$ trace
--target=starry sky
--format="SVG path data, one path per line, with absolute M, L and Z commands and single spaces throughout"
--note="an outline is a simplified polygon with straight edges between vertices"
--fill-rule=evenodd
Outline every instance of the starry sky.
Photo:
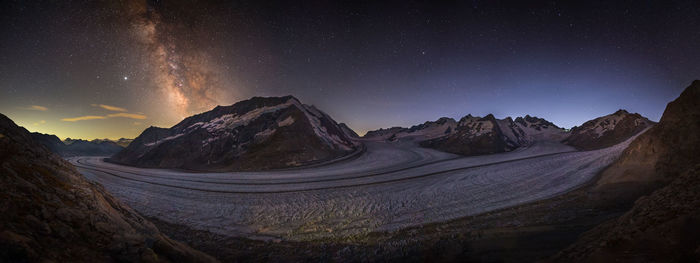
M 76 1 L 3 1 L 0 8 L 0 111 L 31 131 L 55 134 L 62 138 L 133 138 L 149 126 L 170 127 L 187 116 L 255 96 L 275 96 L 292 95 L 327 112 L 337 121 L 346 123 L 360 134 L 379 127 L 409 126 L 445 116 L 458 119 L 467 114 L 482 116 L 492 112 L 497 118 L 535 115 L 567 128 L 620 109 L 637 112 L 657 122 L 667 104 L 700 74 L 700 1 L 527 1 L 424 1 L 381 2 L 377 1 Z

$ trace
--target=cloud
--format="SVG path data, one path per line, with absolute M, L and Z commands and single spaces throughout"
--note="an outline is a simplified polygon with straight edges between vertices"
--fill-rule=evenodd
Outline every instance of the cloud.
M 41 120 L 38 122 L 33 123 L 34 126 L 39 126 L 45 124 L 46 122 L 45 120 Z
M 85 120 L 104 119 L 108 118 L 105 116 L 99 116 L 89 115 L 87 116 L 83 116 L 71 118 L 64 118 L 60 120 L 64 121 L 73 122 Z
M 112 118 L 117 117 L 121 117 L 135 119 L 146 119 L 147 117 L 147 116 L 142 114 L 126 113 L 117 113 L 113 114 L 109 114 L 105 117 Z
M 110 111 L 127 112 L 127 109 L 119 107 L 102 104 L 91 104 L 91 106 L 95 107 L 99 107 Z
M 87 120 L 105 119 L 112 118 L 121 118 L 142 119 L 146 119 L 147 117 L 148 116 L 142 114 L 124 113 L 117 113 L 113 114 L 109 114 L 104 116 L 92 115 L 82 116 L 71 118 L 64 118 L 60 120 L 64 121 L 73 122 Z
M 27 107 L 22 107 L 21 109 L 27 110 L 44 111 L 48 111 L 48 108 L 46 107 L 41 106 L 37 105 L 31 105 Z
M 60 120 L 64 121 L 73 122 L 85 120 L 104 119 L 108 118 L 106 116 L 102 116 L 86 115 L 88 116 L 83 116 L 71 118 L 64 118 Z

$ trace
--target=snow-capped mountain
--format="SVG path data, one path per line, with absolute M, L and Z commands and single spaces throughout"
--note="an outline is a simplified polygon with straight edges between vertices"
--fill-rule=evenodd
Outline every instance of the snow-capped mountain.
M 203 170 L 253 170 L 291 167 L 320 162 L 345 155 L 355 150 L 358 146 L 332 118 L 314 107 L 303 104 L 297 99 L 291 96 L 283 97 L 256 97 L 228 106 L 218 106 L 210 111 L 189 117 L 169 129 L 153 127 L 148 128 L 125 149 L 109 160 L 115 162 L 147 167 L 161 167 Z
M 615 113 L 597 118 L 586 122 L 580 126 L 571 128 L 571 135 L 563 142 L 579 149 L 586 150 L 596 149 L 608 147 L 623 141 L 632 136 L 642 131 L 655 123 L 637 113 L 630 113 L 625 110 L 618 110 Z
M 465 155 L 475 155 L 510 151 L 519 147 L 527 146 L 538 140 L 543 140 L 558 141 L 566 137 L 566 131 L 543 119 L 529 116 L 519 117 L 514 120 L 510 117 L 503 119 L 497 119 L 491 114 L 484 117 L 479 117 L 468 115 L 460 119 L 455 128 L 443 136 L 421 142 L 421 146 L 433 148 L 448 152 Z
M 620 110 L 615 113 L 588 121 L 579 127 L 575 127 L 568 131 L 544 119 L 528 115 L 524 117 L 497 119 L 491 114 L 483 117 L 468 115 L 462 118 L 458 122 L 450 118 L 441 118 L 436 121 L 413 126 L 409 128 L 397 127 L 370 131 L 362 138 L 374 140 L 386 140 L 391 141 L 405 139 L 410 139 L 419 142 L 421 146 L 433 148 L 452 153 L 467 155 L 475 155 L 510 151 L 523 146 L 528 146 L 538 141 L 544 141 L 561 142 L 582 150 L 605 148 L 621 142 L 637 134 L 655 123 L 636 113 L 632 114 L 624 110 Z
M 435 121 L 428 121 L 422 124 L 416 125 L 409 128 L 398 127 L 394 127 L 386 129 L 381 129 L 367 132 L 363 137 L 364 138 L 376 140 L 395 140 L 407 138 L 413 139 L 417 141 L 421 141 L 440 137 L 448 135 L 457 125 L 457 122 L 451 118 L 443 117 Z

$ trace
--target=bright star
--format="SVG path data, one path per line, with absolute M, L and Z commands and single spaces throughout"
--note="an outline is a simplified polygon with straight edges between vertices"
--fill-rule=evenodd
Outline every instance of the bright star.
M 124 76 L 124 80 L 128 80 L 128 77 L 126 76 Z

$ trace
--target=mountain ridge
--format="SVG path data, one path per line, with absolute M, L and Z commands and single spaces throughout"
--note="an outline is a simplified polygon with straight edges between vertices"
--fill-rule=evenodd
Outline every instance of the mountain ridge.
M 482 117 L 468 114 L 456 121 L 452 118 L 444 117 L 408 128 L 394 127 L 370 131 L 361 138 L 376 140 L 394 140 L 404 138 L 411 138 L 416 141 L 422 146 L 463 155 L 476 155 L 511 151 L 517 148 L 529 145 L 536 141 L 544 140 L 560 142 L 574 147 L 580 150 L 588 150 L 604 148 L 623 141 L 627 138 L 637 134 L 655 123 L 637 113 L 630 113 L 624 110 L 619 110 L 614 113 L 596 118 L 586 122 L 581 126 L 576 126 L 569 130 L 561 128 L 543 118 L 527 115 L 523 117 L 497 119 L 492 113 Z M 442 133 L 430 132 L 431 136 L 422 136 L 426 127 L 434 127 L 441 124 Z M 618 127 L 618 119 L 613 119 L 610 125 L 598 125 L 603 121 L 611 122 L 612 117 L 618 117 L 621 121 Z
M 238 102 L 229 106 L 217 106 L 211 110 L 188 117 L 170 128 L 149 127 L 126 148 L 109 159 L 113 162 L 146 167 L 179 168 L 198 170 L 260 170 L 293 167 L 330 160 L 351 153 L 359 147 L 358 143 L 350 138 L 351 134 L 329 116 L 315 107 L 303 104 L 293 96 L 281 97 L 256 97 Z
M 33 138 L 33 140 L 45 146 L 51 151 L 60 155 L 63 157 L 84 156 L 110 156 L 120 151 L 125 148 L 110 140 L 94 140 L 90 141 L 78 139 L 76 140 L 68 138 L 64 141 L 61 141 L 56 135 L 37 133 L 39 132 L 34 132 L 29 135 Z

